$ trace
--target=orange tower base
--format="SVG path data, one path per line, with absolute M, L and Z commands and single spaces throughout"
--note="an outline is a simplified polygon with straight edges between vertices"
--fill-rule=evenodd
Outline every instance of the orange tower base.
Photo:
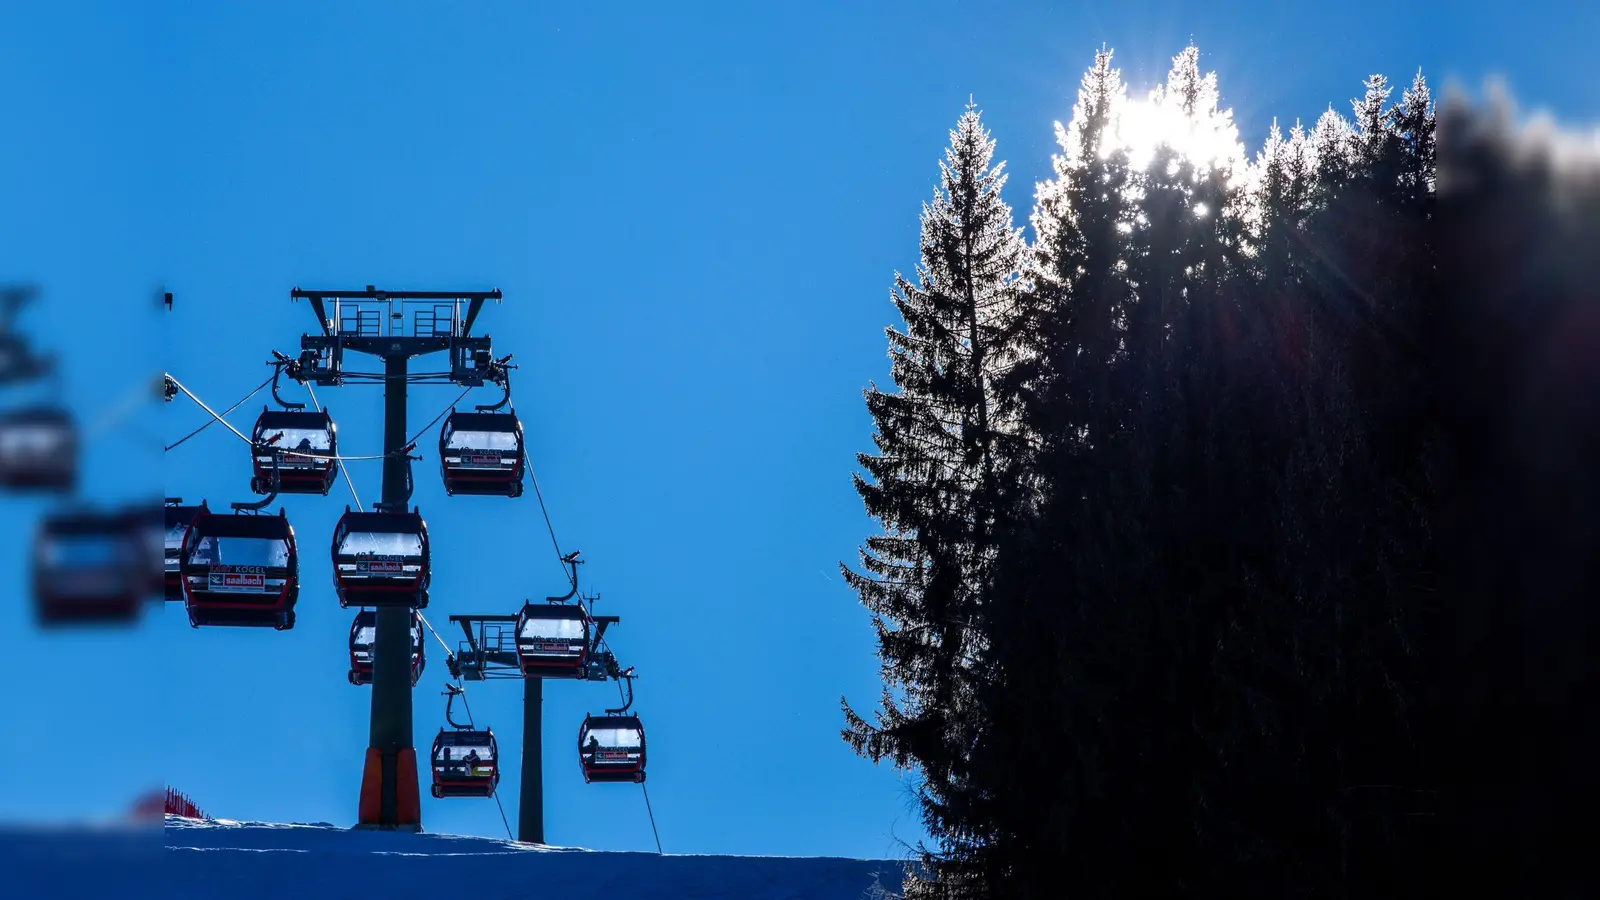
M 395 760 L 395 814 L 393 822 L 383 822 L 383 762 L 381 749 L 368 747 L 365 761 L 358 810 L 358 828 L 421 831 L 420 800 L 414 748 L 399 748 Z

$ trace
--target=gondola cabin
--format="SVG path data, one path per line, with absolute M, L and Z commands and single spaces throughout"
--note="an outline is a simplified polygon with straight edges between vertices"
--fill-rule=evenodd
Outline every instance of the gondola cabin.
M 187 613 L 192 626 L 230 626 L 269 627 L 286 631 L 294 626 L 294 609 L 298 596 L 298 560 L 294 533 L 282 508 L 277 515 L 247 513 L 217 514 L 204 509 L 194 516 L 181 544 L 179 570 Z
M 129 527 L 137 533 L 140 547 L 139 564 L 145 597 L 152 599 L 165 593 L 165 579 L 162 561 L 164 553 L 164 515 L 153 504 L 137 503 L 123 513 Z
M 259 494 L 274 493 L 274 453 L 261 451 L 263 446 L 279 452 L 276 492 L 298 494 L 327 494 L 336 478 L 337 429 L 326 410 L 315 412 L 299 410 L 272 410 L 264 406 L 252 435 L 253 491 Z
M 78 476 L 79 439 L 76 425 L 67 410 L 56 407 L 42 406 L 9 411 L 0 415 L 0 488 L 17 491 L 70 492 L 76 487 Z
M 464 412 L 451 411 L 441 428 L 439 452 L 442 478 L 448 495 L 502 495 L 516 498 L 523 493 L 524 457 L 524 438 L 520 421 L 514 413 Z
M 629 715 L 587 716 L 579 732 L 580 761 L 585 781 L 591 783 L 645 782 L 646 751 L 644 730 L 637 716 Z
M 492 729 L 479 730 L 463 728 L 447 730 L 442 727 L 432 747 L 431 766 L 433 774 L 432 795 L 437 798 L 458 797 L 492 797 L 499 782 L 498 752 L 497 745 Z
M 426 526 L 419 512 L 352 512 L 347 509 L 334 530 L 332 545 L 333 576 L 341 607 L 360 606 L 382 607 L 407 606 L 420 609 L 428 606 L 429 548 Z
M 198 506 L 183 506 L 181 498 L 168 498 L 164 505 L 163 578 L 165 600 L 176 602 L 183 601 L 182 585 L 179 573 L 181 549 L 185 533 L 197 514 L 210 511 L 204 501 Z
M 148 584 L 144 535 L 130 526 L 128 515 L 81 509 L 45 515 L 36 529 L 31 573 L 32 589 L 39 624 L 49 626 L 68 624 L 131 624 L 137 620 Z
M 519 664 L 525 676 L 536 676 L 550 678 L 580 677 L 586 661 L 590 636 L 590 619 L 580 604 L 526 603 L 518 616 L 516 626 L 516 648 Z
M 374 651 L 376 641 L 377 611 L 364 609 L 358 612 L 352 624 L 349 641 L 350 667 L 348 679 L 351 684 L 359 686 L 372 683 Z M 411 663 L 411 685 L 416 685 L 425 667 L 425 639 L 420 616 L 414 611 L 411 616 L 410 629 Z

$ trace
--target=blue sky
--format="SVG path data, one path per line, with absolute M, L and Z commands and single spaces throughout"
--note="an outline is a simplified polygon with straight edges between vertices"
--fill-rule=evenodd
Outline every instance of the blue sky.
M 947 133 L 972 94 L 1013 173 L 1006 195 L 1023 221 L 1082 72 L 1104 42 L 1136 90 L 1152 86 L 1192 36 L 1253 154 L 1271 119 L 1312 121 L 1330 102 L 1343 112 L 1369 71 L 1404 83 L 1420 65 L 1437 86 L 1503 72 L 1520 99 L 1573 121 L 1600 120 L 1600 73 L 1583 37 L 1600 30 L 1600 13 L 1568 4 L 1175 4 L 948 3 L 471 5 L 470 13 L 425 3 L 36 5 L 0 17 L 0 78 L 8 97 L 0 150 L 0 280 L 37 280 L 46 296 L 24 321 L 67 358 L 66 396 L 98 432 L 88 451 L 85 493 L 108 503 L 166 492 L 219 505 L 248 496 L 245 448 L 218 427 L 162 458 L 158 448 L 203 420 L 183 399 L 118 422 L 109 413 L 162 364 L 214 406 L 227 406 L 266 376 L 270 349 L 293 353 L 312 314 L 287 298 L 290 287 L 502 288 L 477 327 L 516 359 L 515 398 L 562 546 L 584 551 L 584 583 L 621 622 L 610 643 L 640 674 L 637 708 L 650 731 L 652 803 L 668 852 L 885 856 L 923 835 L 903 781 L 855 757 L 838 738 L 840 694 L 869 710 L 880 690 L 870 621 L 835 571 L 872 529 L 850 484 L 854 453 L 871 447 L 861 389 L 886 378 L 891 272 L 915 266 L 919 204 L 930 196 Z M 283 499 L 305 554 L 296 630 L 190 629 L 176 604 L 125 634 L 37 635 L 28 624 L 23 551 L 39 502 L 4 501 L 5 652 L 0 665 L 14 723 L 0 743 L 14 758 L 48 735 L 49 763 L 0 780 L 0 819 L 72 818 L 120 811 L 140 790 L 170 782 L 219 816 L 280 821 L 353 822 L 371 695 L 345 683 L 348 613 L 332 597 L 325 546 L 348 494 Z M 534 499 L 445 498 L 426 440 L 414 500 L 428 517 L 437 560 L 430 617 L 440 629 L 451 612 L 506 611 L 563 587 Z M 551 843 L 620 850 L 653 846 L 638 788 L 584 785 L 570 750 L 581 717 L 616 696 L 609 686 L 559 683 L 546 687 L 546 830 Z M 348 453 L 375 452 L 381 438 L 378 388 L 322 389 Z M 492 802 L 423 800 L 426 829 L 493 836 L 502 829 Z M 473 712 L 514 748 L 520 741 L 519 685 L 468 685 Z M 443 655 L 436 643 L 415 698 L 416 744 L 426 746 L 442 722 Z M 459 390 L 434 386 L 413 391 L 412 426 L 430 420 Z M 364 501 L 378 494 L 377 463 L 350 464 Z M 172 315 L 148 310 L 148 292 L 163 282 L 178 298 Z M 501 787 L 514 823 L 515 758 Z

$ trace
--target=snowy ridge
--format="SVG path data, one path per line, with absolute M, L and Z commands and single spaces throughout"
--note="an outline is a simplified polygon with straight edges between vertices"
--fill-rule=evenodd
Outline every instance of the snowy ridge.
M 283 824 L 187 819 L 167 815 L 164 831 L 152 827 L 113 829 L 0 829 L 0 862 L 14 878 L 19 896 L 268 900 L 440 898 L 465 894 L 475 900 L 506 898 L 624 896 L 632 900 L 691 898 L 887 900 L 898 896 L 907 863 L 899 861 L 767 856 L 664 855 L 528 845 L 477 837 L 354 831 L 325 824 Z

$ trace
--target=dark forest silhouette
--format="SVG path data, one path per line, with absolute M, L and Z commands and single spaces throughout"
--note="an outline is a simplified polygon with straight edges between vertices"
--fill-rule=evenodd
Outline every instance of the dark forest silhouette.
M 1253 161 L 1219 154 L 1232 125 L 1191 46 L 1140 114 L 1162 117 L 1179 145 L 1136 160 L 1118 136 L 1129 98 L 1108 52 L 1084 75 L 1051 180 L 1037 186 L 1029 236 L 1015 224 L 994 142 L 970 106 L 952 132 L 935 199 L 925 207 L 917 279 L 896 278 L 894 299 L 906 325 L 889 330 L 894 387 L 867 391 L 878 452 L 862 455 L 857 487 L 883 529 L 844 572 L 877 623 L 886 689 L 872 720 L 845 705 L 845 737 L 861 754 L 917 772 L 922 813 L 936 846 L 924 848 L 925 896 L 1044 897 L 1437 897 L 1447 882 L 1484 893 L 1585 876 L 1559 859 L 1578 850 L 1595 797 L 1595 584 L 1600 416 L 1600 165 L 1553 134 L 1518 131 L 1507 104 L 1435 106 L 1421 74 L 1399 92 L 1375 74 L 1347 118 L 1329 110 L 1309 129 L 1274 130 Z

